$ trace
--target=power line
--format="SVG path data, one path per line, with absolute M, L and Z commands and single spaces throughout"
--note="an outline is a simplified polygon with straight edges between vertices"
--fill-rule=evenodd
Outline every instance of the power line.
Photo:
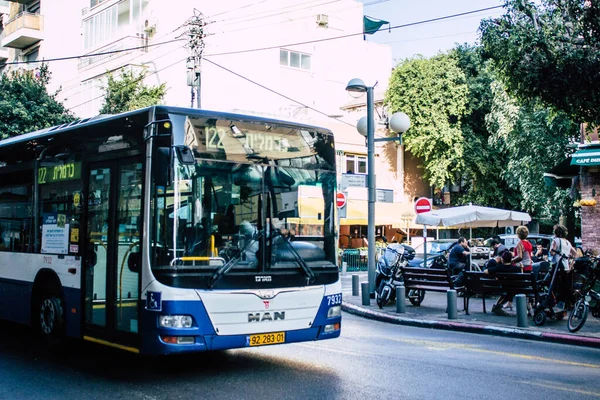
M 270 10 L 261 11 L 257 13 L 235 17 L 230 18 L 227 20 L 212 21 L 215 23 L 224 22 L 229 22 L 241 19 L 241 21 L 235 21 L 236 24 L 253 20 L 286 14 L 304 9 L 322 6 L 331 3 L 338 2 L 342 0 L 333 0 L 322 3 L 309 5 L 307 4 L 313 3 L 317 3 L 323 0 L 311 0 L 300 4 L 295 4 L 288 6 Z M 286 9 L 293 9 L 288 11 L 280 11 Z M 275 13 L 268 15 L 260 15 L 263 14 L 267 14 L 269 13 Z M 297 8 L 295 7 L 306 6 L 301 8 Z M 248 17 L 255 17 L 253 18 L 244 19 Z
M 163 45 L 174 42 L 187 40 L 184 38 L 177 38 L 168 41 L 141 46 L 118 50 L 74 56 L 63 57 L 32 61 L 17 61 L 0 64 L 0 68 L 10 65 L 16 65 L 40 63 L 69 60 L 74 59 L 108 55 Z M 308 41 L 258 48 L 211 54 L 207 54 L 207 56 L 216 56 L 236 54 L 242 53 L 268 50 L 273 49 L 321 42 L 351 37 L 365 34 L 363 32 L 356 33 L 327 38 L 319 39 Z M 504 7 L 502 6 L 493 6 L 491 7 L 435 18 L 399 25 L 388 28 L 388 30 L 398 29 L 407 27 L 435 22 L 481 12 Z M 173 32 L 181 28 L 181 26 L 176 29 Z
M 206 58 L 203 59 L 213 65 L 241 78 L 264 89 L 268 91 L 284 98 L 300 105 L 308 109 L 312 110 L 329 118 L 332 118 L 350 126 L 354 126 L 346 122 L 330 116 L 330 115 L 310 106 L 303 103 L 288 96 L 278 92 L 266 86 L 255 81 L 240 74 L 229 69 Z
M 163 42 L 139 46 L 125 49 L 109 51 L 97 53 L 92 53 L 83 55 L 54 58 L 43 60 L 21 61 L 8 62 L 0 65 L 0 69 L 8 65 L 34 64 L 38 63 L 42 63 L 58 61 L 62 61 L 76 59 L 93 57 L 107 55 L 136 50 L 148 48 L 185 40 L 182 38 L 178 38 Z
M 134 83 L 138 83 L 142 81 L 144 79 L 174 66 L 179 63 L 185 62 L 184 61 L 188 58 L 186 57 L 183 59 L 181 59 L 174 62 L 160 69 L 154 71 L 150 73 L 149 74 L 139 78 L 134 81 L 131 82 Z M 69 110 L 71 110 L 96 100 L 100 99 L 104 97 L 104 95 L 102 95 L 85 101 L 78 104 L 74 106 L 69 107 Z
M 205 55 L 208 56 L 214 56 L 229 55 L 250 52 L 278 49 L 282 47 L 288 47 L 321 42 L 346 38 L 360 35 L 364 35 L 364 32 L 355 33 L 333 37 L 300 42 L 259 48 L 242 50 L 210 54 Z M 486 8 L 455 14 L 425 20 L 394 26 L 387 29 L 390 30 L 398 29 L 440 21 L 481 12 L 504 7 L 502 6 L 493 6 Z

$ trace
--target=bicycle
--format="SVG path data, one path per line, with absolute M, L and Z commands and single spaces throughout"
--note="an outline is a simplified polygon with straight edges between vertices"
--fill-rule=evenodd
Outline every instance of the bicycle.
M 576 290 L 574 292 L 576 299 L 574 306 L 570 312 L 567 326 L 569 331 L 573 333 L 581 329 L 586 322 L 590 309 L 595 318 L 600 318 L 600 282 L 600 257 L 594 257 L 591 259 L 587 256 L 576 259 L 574 267 L 575 271 L 583 275 L 584 279 L 581 285 L 581 289 Z

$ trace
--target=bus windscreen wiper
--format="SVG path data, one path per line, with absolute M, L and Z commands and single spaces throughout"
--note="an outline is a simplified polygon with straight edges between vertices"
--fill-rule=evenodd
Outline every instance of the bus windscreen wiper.
M 272 237 L 281 237 L 282 241 L 286 244 L 293 256 L 296 261 L 300 266 L 304 272 L 306 276 L 307 280 L 307 285 L 315 280 L 315 275 L 312 269 L 308 265 L 301 257 L 290 241 L 282 235 L 279 229 L 274 229 Z
M 215 270 L 215 271 L 208 280 L 208 285 L 209 289 L 212 289 L 216 283 L 222 276 L 226 274 L 242 259 L 242 255 L 245 254 L 246 250 L 257 241 L 259 241 L 263 234 L 262 232 L 258 232 L 253 235 L 252 240 L 249 241 L 240 252 L 238 256 L 231 259 L 226 263 Z

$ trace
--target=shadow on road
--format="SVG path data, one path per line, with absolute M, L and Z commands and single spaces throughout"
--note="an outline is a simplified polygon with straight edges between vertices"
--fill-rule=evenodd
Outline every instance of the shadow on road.
M 338 392 L 340 383 L 336 371 L 315 367 L 307 362 L 292 361 L 285 355 L 294 353 L 295 348 L 290 346 L 278 346 L 284 351 L 278 356 L 260 349 L 234 350 L 184 355 L 151 357 L 137 355 L 82 341 L 70 340 L 59 348 L 50 350 L 37 341 L 32 331 L 27 327 L 0 322 L 0 372 L 0 377 L 6 385 L 5 389 L 18 387 L 19 370 L 25 371 L 29 377 L 36 377 L 32 384 L 47 385 L 49 380 L 64 392 L 65 385 L 71 386 L 74 392 L 65 396 L 84 394 L 89 390 L 96 393 L 101 387 L 108 399 L 110 393 L 126 393 L 130 390 L 152 393 L 160 398 L 176 387 L 178 393 L 186 394 L 200 391 L 205 396 L 222 397 L 228 385 L 235 385 L 243 392 L 248 391 L 249 397 L 283 395 L 292 391 L 295 397 L 302 394 L 313 397 Z

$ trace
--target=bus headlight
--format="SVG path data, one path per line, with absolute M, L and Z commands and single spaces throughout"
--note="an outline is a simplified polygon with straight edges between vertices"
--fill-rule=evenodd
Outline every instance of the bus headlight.
M 159 318 L 159 324 L 161 327 L 174 328 L 188 328 L 192 327 L 192 317 L 187 315 L 161 315 Z
M 327 315 L 327 318 L 331 318 L 338 317 L 341 315 L 341 307 L 339 304 L 338 306 L 334 306 L 329 308 Z

